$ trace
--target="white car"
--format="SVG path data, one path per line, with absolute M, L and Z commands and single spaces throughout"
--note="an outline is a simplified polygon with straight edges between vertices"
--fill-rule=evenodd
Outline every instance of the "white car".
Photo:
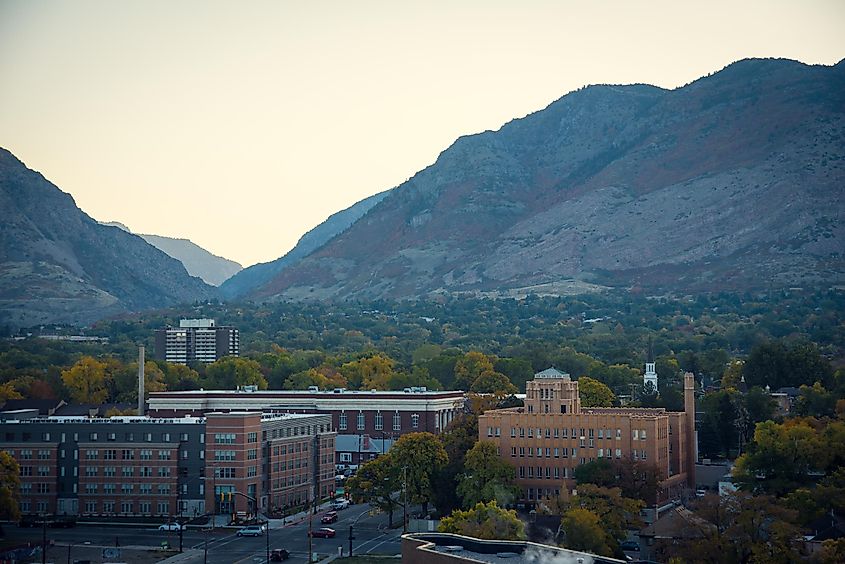
M 262 536 L 264 533 L 264 526 L 251 525 L 242 528 L 235 534 L 239 537 L 248 536 Z
M 341 510 L 346 509 L 349 505 L 349 501 L 345 499 L 336 499 L 332 504 L 332 509 L 337 510 Z
M 185 525 L 177 523 L 167 523 L 159 526 L 157 530 L 168 531 L 177 531 L 185 529 Z

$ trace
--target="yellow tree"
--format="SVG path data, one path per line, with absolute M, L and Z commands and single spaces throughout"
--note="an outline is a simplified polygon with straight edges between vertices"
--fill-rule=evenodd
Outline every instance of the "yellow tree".
M 612 555 L 612 550 L 607 543 L 607 537 L 600 523 L 599 517 L 591 510 L 575 507 L 566 512 L 561 521 L 561 527 L 565 537 L 564 545 L 568 548 L 608 556 Z
M 19 504 L 20 480 L 19 476 L 20 472 L 19 466 L 16 460 L 6 451 L 0 451 L 0 519 L 13 521 L 17 521 L 20 517 Z
M 456 510 L 449 516 L 442 519 L 438 531 L 446 533 L 453 533 L 483 539 L 518 540 L 525 538 L 524 524 L 518 518 L 515 511 L 500 508 L 495 500 L 488 503 L 479 502 L 472 508 L 466 511 Z
M 582 376 L 578 380 L 579 395 L 582 407 L 611 407 L 616 399 L 611 389 L 602 382 L 586 376 Z
M 454 384 L 454 389 L 463 390 L 470 390 L 473 384 L 482 374 L 495 372 L 493 364 L 488 356 L 478 351 L 470 351 L 457 361 L 455 365 L 454 372 L 455 377 Z
M 90 403 L 97 404 L 105 402 L 109 396 L 106 378 L 106 365 L 89 356 L 83 356 L 75 365 L 61 373 L 62 380 L 69 392 L 72 400 L 78 403 Z
M 346 363 L 341 368 L 341 372 L 343 373 L 350 385 L 366 390 L 372 389 L 383 390 L 389 389 L 395 363 L 392 359 L 382 354 L 375 354 L 375 355 Z

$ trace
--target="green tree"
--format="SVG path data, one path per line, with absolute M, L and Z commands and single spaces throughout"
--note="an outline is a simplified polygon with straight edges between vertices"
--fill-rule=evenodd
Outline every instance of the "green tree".
M 240 386 L 255 385 L 260 389 L 267 389 L 267 382 L 260 370 L 260 365 L 255 360 L 237 357 L 226 356 L 206 366 L 204 383 L 205 387 L 215 389 L 234 389 Z
M 481 374 L 474 380 L 470 387 L 470 391 L 477 393 L 491 393 L 500 396 L 508 395 L 517 393 L 518 389 L 508 380 L 507 376 L 494 371 L 489 371 Z
M 800 388 L 800 395 L 797 401 L 796 408 L 796 413 L 803 416 L 824 417 L 831 417 L 835 416 L 836 410 L 836 403 L 838 399 L 835 394 L 828 391 L 822 386 L 820 382 L 815 382 L 812 386 L 802 385 Z
M 465 462 L 465 472 L 460 478 L 457 491 L 463 501 L 463 506 L 468 509 L 480 502 L 486 502 L 494 500 L 504 506 L 511 504 L 519 493 L 519 488 L 515 486 L 515 468 L 506 462 L 498 455 L 496 444 L 486 441 L 478 441 L 466 455 Z
M 341 371 L 345 377 L 350 386 L 357 389 L 370 390 L 370 389 L 385 390 L 389 389 L 389 385 L 394 372 L 395 361 L 383 354 L 376 354 L 371 356 L 346 363 L 341 367 Z
M 394 512 L 401 504 L 399 491 L 402 487 L 402 471 L 396 464 L 390 453 L 388 453 L 366 463 L 361 466 L 355 475 L 349 478 L 346 485 L 353 499 L 360 499 L 380 509 L 388 514 L 389 525 L 392 529 Z
M 459 475 L 464 472 L 465 457 L 478 441 L 478 416 L 472 412 L 456 416 L 446 427 L 439 437 L 447 454 L 448 463 L 433 477 L 434 503 L 441 515 L 445 515 L 460 507 L 460 501 L 457 490 Z
M 578 381 L 579 395 L 582 407 L 611 407 L 616 400 L 616 397 L 608 386 L 601 382 L 592 378 L 583 375 Z
M 19 503 L 20 491 L 20 469 L 16 460 L 6 451 L 0 451 L 0 519 L 16 522 L 20 517 Z
M 339 372 L 328 366 L 322 366 L 318 368 L 311 368 L 307 370 L 293 374 L 286 379 L 283 385 L 283 389 L 290 390 L 306 390 L 311 386 L 316 386 L 323 390 L 330 390 L 336 388 L 345 388 L 347 383 L 342 373 Z
M 79 403 L 91 403 L 95 404 L 104 403 L 108 398 L 109 394 L 106 379 L 106 365 L 89 356 L 83 356 L 70 369 L 62 371 L 62 381 L 68 390 L 73 401 Z
M 433 479 L 448 462 L 448 457 L 444 448 L 439 439 L 431 433 L 424 432 L 405 434 L 398 439 L 391 449 L 390 453 L 397 466 L 403 469 L 407 483 L 407 489 L 409 502 L 423 505 L 423 513 L 427 512 L 427 506 L 434 496 L 433 487 Z
M 617 471 L 611 459 L 605 458 L 600 458 L 593 461 L 575 467 L 573 474 L 577 484 L 592 484 L 603 487 L 611 487 L 617 482 Z
M 591 484 L 578 485 L 577 495 L 572 495 L 564 504 L 564 510 L 579 508 L 588 510 L 597 516 L 602 528 L 607 534 L 607 544 L 614 550 L 620 541 L 627 537 L 627 529 L 641 524 L 639 517 L 639 510 L 645 505 L 642 501 L 624 497 L 620 488 L 605 488 Z
M 600 523 L 599 517 L 590 510 L 577 507 L 573 507 L 564 514 L 561 521 L 561 528 L 565 536 L 564 546 L 573 550 L 583 551 L 608 556 L 614 554 L 607 542 L 607 536 Z
M 414 366 L 410 373 L 404 371 L 398 372 L 394 372 L 388 383 L 389 389 L 394 390 L 401 390 L 408 387 L 425 387 L 429 390 L 442 390 L 441 383 L 431 376 L 426 368 L 419 366 Z
M 442 519 L 438 531 L 445 533 L 453 533 L 481 539 L 512 540 L 520 540 L 525 538 L 524 524 L 518 518 L 515 511 L 500 508 L 495 500 L 488 503 L 479 502 L 472 508 L 465 511 L 456 510 L 449 516 Z
M 462 357 L 458 359 L 454 367 L 454 383 L 455 389 L 470 391 L 473 384 L 482 374 L 495 372 L 491 359 L 486 355 L 477 351 L 470 351 Z

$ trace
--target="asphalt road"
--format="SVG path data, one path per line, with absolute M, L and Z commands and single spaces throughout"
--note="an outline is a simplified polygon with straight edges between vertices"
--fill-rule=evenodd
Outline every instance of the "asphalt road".
M 354 524 L 353 554 L 401 554 L 401 527 L 392 530 L 387 527 L 388 518 L 385 514 L 370 515 L 368 505 L 354 505 L 338 512 L 339 521 L 323 526 L 319 518 L 327 512 L 322 510 L 312 517 L 313 529 L 327 526 L 336 530 L 337 536 L 333 538 L 314 538 L 312 550 L 323 555 L 336 554 L 340 546 L 348 554 L 349 540 L 349 526 Z M 236 537 L 236 529 L 218 528 L 211 532 L 188 528 L 183 534 L 183 547 L 197 549 L 180 561 L 184 564 L 202 563 L 206 557 L 209 564 L 258 564 L 266 562 L 266 537 Z M 179 547 L 179 532 L 161 531 L 151 527 L 124 527 L 80 525 L 71 529 L 47 529 L 47 539 L 61 545 L 68 543 L 107 546 L 141 546 L 158 547 L 165 539 L 173 547 Z M 290 562 L 306 562 L 308 549 L 308 518 L 285 526 L 279 521 L 275 521 L 270 531 L 270 549 L 285 548 L 291 553 Z M 38 529 L 20 529 L 6 525 L 6 539 L 40 542 L 42 531 Z M 401 524 L 402 518 L 401 513 L 394 515 L 394 524 Z M 64 556 L 66 549 L 59 547 L 49 551 L 57 550 Z M 204 551 L 207 542 L 207 556 Z

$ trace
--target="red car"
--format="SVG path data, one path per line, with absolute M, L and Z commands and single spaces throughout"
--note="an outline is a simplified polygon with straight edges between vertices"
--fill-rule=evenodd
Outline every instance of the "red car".
M 326 538 L 331 538 L 336 536 L 336 530 L 329 528 L 326 527 L 318 529 L 309 532 L 309 536 L 313 537 Z
M 338 521 L 338 515 L 336 511 L 330 511 L 325 514 L 321 519 L 321 523 L 328 524 Z

